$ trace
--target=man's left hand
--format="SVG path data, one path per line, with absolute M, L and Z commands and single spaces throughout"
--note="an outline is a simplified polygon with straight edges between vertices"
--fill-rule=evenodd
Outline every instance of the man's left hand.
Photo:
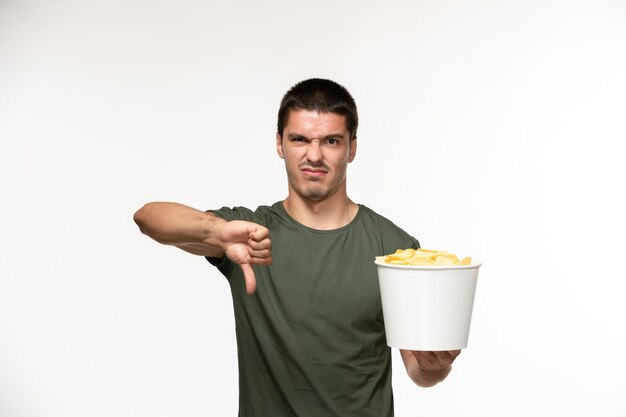
M 451 370 L 451 365 L 460 353 L 460 350 L 442 351 L 421 351 L 401 350 L 401 355 L 409 377 L 418 385 L 424 387 L 431 387 L 445 379 Z

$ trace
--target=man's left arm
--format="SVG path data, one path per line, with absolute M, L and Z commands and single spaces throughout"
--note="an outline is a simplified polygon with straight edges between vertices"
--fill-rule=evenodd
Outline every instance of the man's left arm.
M 409 376 L 413 382 L 422 387 L 431 387 L 444 380 L 450 372 L 452 364 L 461 351 L 460 350 L 444 351 L 414 351 L 401 349 L 400 352 L 406 369 Z

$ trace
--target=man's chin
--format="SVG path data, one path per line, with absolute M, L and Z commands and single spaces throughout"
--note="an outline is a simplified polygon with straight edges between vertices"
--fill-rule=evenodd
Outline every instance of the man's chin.
M 308 200 L 317 202 L 326 200 L 329 197 L 328 193 L 310 193 L 303 195 L 303 197 Z
M 301 197 L 308 200 L 317 202 L 325 200 L 331 196 L 330 190 L 318 189 L 310 189 L 308 190 L 304 190 L 299 193 Z

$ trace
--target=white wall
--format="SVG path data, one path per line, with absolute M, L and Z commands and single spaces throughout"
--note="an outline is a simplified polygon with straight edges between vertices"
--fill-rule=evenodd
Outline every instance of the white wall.
M 620 144 L 626 137 L 626 3 L 618 1 L 444 1 L 336 2 L 324 0 L 305 5 L 286 1 L 0 1 L 0 417 L 236 416 L 237 405 L 236 350 L 230 296 L 225 280 L 202 259 L 158 245 L 138 232 L 131 214 L 148 200 L 171 200 L 200 208 L 271 203 L 287 196 L 284 169 L 274 150 L 275 115 L 282 94 L 295 82 L 313 76 L 332 78 L 348 86 L 360 108 L 359 152 L 349 171 L 350 196 L 394 220 L 430 248 L 442 248 L 483 259 L 469 346 L 460 356 L 449 379 L 432 390 L 418 389 L 405 377 L 397 352 L 394 379 L 397 416 L 479 416 L 626 415 L 622 378 L 626 369 L 624 324 L 624 153 Z

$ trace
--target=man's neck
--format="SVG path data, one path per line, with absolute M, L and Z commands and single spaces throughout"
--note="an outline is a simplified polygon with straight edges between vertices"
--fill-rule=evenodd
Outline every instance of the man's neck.
M 283 201 L 283 205 L 288 214 L 298 222 L 308 227 L 319 230 L 334 230 L 349 224 L 354 218 L 358 211 L 358 205 L 351 201 L 347 195 L 335 195 L 328 199 L 321 201 L 315 201 L 307 200 L 294 193 L 290 193 L 290 195 Z

